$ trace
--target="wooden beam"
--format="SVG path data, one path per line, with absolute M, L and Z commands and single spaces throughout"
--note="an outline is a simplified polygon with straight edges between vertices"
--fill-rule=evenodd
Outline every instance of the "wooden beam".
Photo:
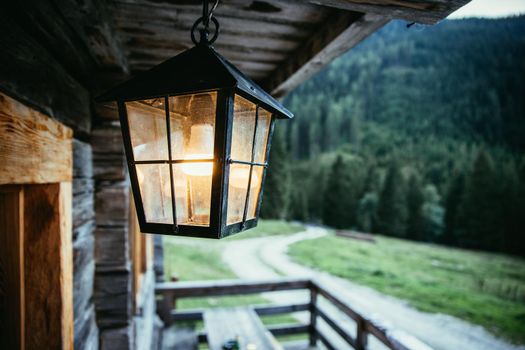
M 412 0 L 309 0 L 310 3 L 339 9 L 380 15 L 390 19 L 401 19 L 413 22 L 425 24 L 434 24 L 445 18 L 450 14 L 472 0 L 420 0 L 416 1 Z
M 254 281 L 236 280 L 205 281 L 185 282 L 167 282 L 156 284 L 156 294 L 168 294 L 172 297 L 176 298 L 195 297 L 220 296 L 227 295 L 254 294 L 264 292 L 304 289 L 310 288 L 310 281 L 302 279 L 282 278 L 282 279 Z
M 49 183 L 67 181 L 72 181 L 72 130 L 49 117 L 28 107 L 0 92 L 0 165 L 0 184 Z
M 328 63 L 360 42 L 365 38 L 388 22 L 387 18 L 377 15 L 338 11 L 313 35 L 283 62 L 274 72 L 269 74 L 269 78 L 265 81 L 261 82 L 261 86 L 273 95 L 278 97 L 284 95 L 317 72 Z
M 127 73 L 129 70 L 126 55 L 122 45 L 121 40 L 114 28 L 113 13 L 108 1 L 102 0 L 83 1 L 63 0 L 53 0 L 57 8 L 71 26 L 86 45 L 91 55 L 95 60 L 98 66 L 109 68 L 113 68 L 120 72 Z

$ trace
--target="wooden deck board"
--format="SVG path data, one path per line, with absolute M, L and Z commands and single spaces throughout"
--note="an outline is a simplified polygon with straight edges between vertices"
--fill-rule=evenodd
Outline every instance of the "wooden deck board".
M 230 340 L 239 339 L 241 349 L 265 350 L 269 349 L 282 350 L 282 348 L 275 339 L 265 328 L 262 322 L 252 308 L 240 307 L 234 308 L 218 308 L 206 310 L 204 314 L 204 320 L 207 333 L 207 337 L 210 350 L 221 350 L 224 343 Z

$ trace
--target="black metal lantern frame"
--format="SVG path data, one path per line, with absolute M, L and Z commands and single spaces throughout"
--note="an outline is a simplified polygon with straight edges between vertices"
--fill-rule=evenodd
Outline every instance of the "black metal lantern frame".
M 213 49 L 208 39 L 207 23 L 205 29 L 201 31 L 201 40 L 195 47 L 180 54 L 136 77 L 131 79 L 99 97 L 98 101 L 117 101 L 132 190 L 141 232 L 209 238 L 221 238 L 257 226 L 275 121 L 279 118 L 292 118 L 293 114 L 243 74 Z M 186 210 L 185 206 L 177 205 L 177 196 L 185 195 L 187 203 L 193 193 L 188 184 L 182 189 L 188 193 L 178 193 L 177 167 L 200 167 L 212 163 L 209 211 L 207 223 L 180 222 L 181 213 L 176 211 Z M 214 121 L 213 136 L 207 128 L 201 134 L 213 139 L 213 157 L 201 158 L 182 157 L 174 145 L 181 141 L 173 135 L 174 108 L 189 110 L 188 123 L 192 123 L 191 118 L 202 118 L 203 108 L 214 109 Z M 151 119 L 143 112 L 145 122 L 137 127 L 133 118 L 133 105 L 141 101 L 154 101 L 157 115 L 155 120 L 160 121 L 163 113 L 165 134 L 155 139 L 164 143 L 167 151 L 161 159 L 136 159 L 136 144 L 134 149 L 134 134 L 144 132 L 140 126 L 150 125 Z M 169 177 L 164 194 L 160 192 L 165 209 L 171 207 L 171 213 L 164 215 L 162 222 L 151 221 L 146 214 L 144 183 L 153 179 L 145 179 L 138 169 L 147 165 L 169 166 Z M 237 217 L 232 219 L 232 192 L 239 202 L 239 192 L 232 184 L 240 179 L 247 184 L 241 214 L 237 205 Z M 241 104 L 249 109 L 245 124 L 237 121 L 237 109 L 243 113 Z M 244 143 L 251 132 L 251 142 Z M 201 18 L 196 23 L 195 28 L 199 22 L 208 22 Z M 243 158 L 236 156 L 241 153 L 247 155 Z M 197 188 L 196 196 L 202 195 Z M 218 23 L 215 19 L 216 29 L 218 33 Z

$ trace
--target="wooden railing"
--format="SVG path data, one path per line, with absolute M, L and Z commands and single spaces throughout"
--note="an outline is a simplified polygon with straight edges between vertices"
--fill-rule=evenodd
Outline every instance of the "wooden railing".
M 261 281 L 226 280 L 216 281 L 188 282 L 168 282 L 156 284 L 156 292 L 160 297 L 158 307 L 159 315 L 166 325 L 181 321 L 197 321 L 202 320 L 204 310 L 200 309 L 179 311 L 174 309 L 175 301 L 180 298 L 243 295 L 278 291 L 299 290 L 310 290 L 310 300 L 306 303 L 279 305 L 254 305 L 253 307 L 256 313 L 261 316 L 291 313 L 302 311 L 310 311 L 309 324 L 300 323 L 285 325 L 272 326 L 267 329 L 276 336 L 295 334 L 309 334 L 309 344 L 314 347 L 319 339 L 328 349 L 337 349 L 329 335 L 318 324 L 317 319 L 320 318 L 351 347 L 358 350 L 366 350 L 368 341 L 368 335 L 372 335 L 389 348 L 395 350 L 413 350 L 394 337 L 386 328 L 360 314 L 354 310 L 338 296 L 312 280 L 284 278 L 280 279 Z M 356 323 L 356 337 L 352 336 L 346 326 L 331 313 L 318 303 L 321 296 Z M 200 343 L 206 342 L 206 333 L 202 333 L 197 336 Z

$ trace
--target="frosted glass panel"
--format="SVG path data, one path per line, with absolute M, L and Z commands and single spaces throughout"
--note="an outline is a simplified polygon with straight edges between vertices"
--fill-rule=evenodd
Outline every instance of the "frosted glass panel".
M 166 128 L 166 118 L 164 102 L 164 98 L 130 102 L 126 102 L 127 114 L 134 157 L 136 161 L 153 160 L 168 160 L 168 148 Z
M 250 196 L 248 204 L 247 220 L 252 219 L 256 217 L 257 208 L 259 195 L 261 188 L 262 179 L 263 177 L 264 167 L 260 166 L 254 166 L 252 170 L 252 177 L 250 187 Z
M 169 97 L 170 122 L 172 153 L 172 158 L 176 160 L 187 159 L 191 160 L 196 159 L 213 159 L 214 149 L 215 118 L 217 94 L 216 92 L 202 93 Z
M 241 222 L 243 218 L 248 184 L 248 180 L 250 169 L 250 165 L 238 164 L 231 164 L 230 169 L 228 191 L 227 220 L 227 225 L 235 223 Z
M 256 105 L 240 96 L 235 94 L 232 134 L 231 159 L 243 161 L 251 161 L 253 139 L 255 127 L 255 115 Z
M 269 133 L 271 121 L 272 116 L 271 113 L 259 107 L 255 141 L 254 158 L 255 163 L 264 163 L 266 160 L 266 148 L 268 140 Z
M 209 226 L 210 220 L 211 198 L 213 163 L 209 162 L 201 162 L 197 163 L 184 163 L 173 165 L 177 221 L 178 225 Z
M 155 223 L 173 224 L 172 206 L 170 181 L 169 166 L 165 164 L 140 164 L 136 166 L 137 176 L 144 209 L 146 222 Z

